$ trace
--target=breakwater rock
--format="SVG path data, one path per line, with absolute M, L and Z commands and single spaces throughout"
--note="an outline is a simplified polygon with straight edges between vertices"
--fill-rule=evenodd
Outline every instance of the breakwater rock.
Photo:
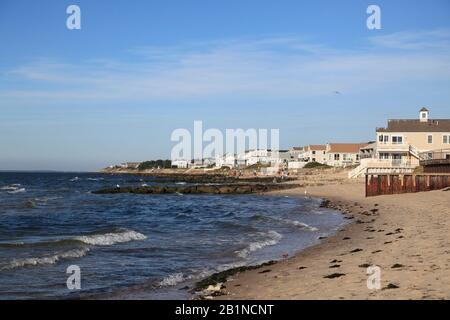
M 94 194 L 118 194 L 122 193 L 145 194 L 171 194 L 175 193 L 188 194 L 242 194 L 261 193 L 271 191 L 291 189 L 302 186 L 298 184 L 264 183 L 239 183 L 237 184 L 228 184 L 206 185 L 171 186 L 156 186 L 134 187 L 123 187 L 109 188 L 93 191 Z

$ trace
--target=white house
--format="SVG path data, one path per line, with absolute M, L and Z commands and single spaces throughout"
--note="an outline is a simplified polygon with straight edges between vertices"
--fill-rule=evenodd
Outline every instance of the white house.
M 309 162 L 317 162 L 323 164 L 325 163 L 326 159 L 326 145 L 307 145 L 309 146 L 305 146 L 303 152 L 300 156 L 300 161 Z
M 363 147 L 368 145 L 368 143 L 328 143 L 326 146 L 326 157 L 325 164 L 332 166 L 339 167 L 344 167 L 354 165 L 360 163 L 360 149 Z
M 171 162 L 171 166 L 179 168 L 183 168 L 184 169 L 189 167 L 190 163 L 190 161 L 184 160 L 172 160 Z
M 246 151 L 243 157 L 246 166 L 249 166 L 260 163 L 261 164 L 268 164 L 269 162 L 270 150 L 266 149 L 257 149 L 253 150 L 250 150 Z

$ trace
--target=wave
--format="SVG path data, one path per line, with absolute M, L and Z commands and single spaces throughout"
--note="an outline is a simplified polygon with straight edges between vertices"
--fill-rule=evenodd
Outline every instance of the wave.
M 20 259 L 14 259 L 8 264 L 0 268 L 0 270 L 6 270 L 18 268 L 22 267 L 33 266 L 45 265 L 54 264 L 61 260 L 79 258 L 85 256 L 89 252 L 89 248 L 83 248 L 79 249 L 70 250 L 65 252 L 55 254 L 50 256 L 36 257 Z
M 188 279 L 184 277 L 183 273 L 175 273 L 166 277 L 161 281 L 159 282 L 159 286 L 162 287 L 170 286 L 174 286 L 179 283 L 184 281 Z
M 78 236 L 71 239 L 75 240 L 80 241 L 86 244 L 93 245 L 104 246 L 108 245 L 112 245 L 116 243 L 122 243 L 131 241 L 136 240 L 144 240 L 148 238 L 146 236 L 138 232 L 131 230 L 124 231 L 115 233 L 97 234 L 85 236 Z
M 99 181 L 104 180 L 104 178 L 87 178 L 88 181 Z
M 77 177 L 75 177 L 69 180 L 71 181 L 73 181 L 71 182 L 82 180 L 80 178 L 76 176 Z
M 278 220 L 283 223 L 298 227 L 303 228 L 301 229 L 306 229 L 313 232 L 319 230 L 315 227 L 313 227 L 305 223 L 296 220 L 292 220 L 280 218 L 276 220 Z
M 26 189 L 24 188 L 17 188 L 10 191 L 6 191 L 8 192 L 6 193 L 13 194 L 19 193 L 26 192 Z
M 24 192 L 27 190 L 20 185 L 22 184 L 10 184 L 12 185 L 8 185 L 1 187 L 0 186 L 0 190 L 7 191 L 7 193 L 13 194 L 16 193 Z
M 146 236 L 138 232 L 131 230 L 126 230 L 118 232 L 113 232 L 101 234 L 94 234 L 81 236 L 77 236 L 69 238 L 52 240 L 53 241 L 45 241 L 30 243 L 20 242 L 16 242 L 4 243 L 0 242 L 0 248 L 35 247 L 55 247 L 79 245 L 81 244 L 84 245 L 104 246 L 138 240 L 144 240 L 148 238 Z
M 285 224 L 301 228 L 302 229 L 308 230 L 312 232 L 317 231 L 318 231 L 318 228 L 314 227 L 302 222 L 296 220 L 292 220 L 279 217 L 273 217 L 262 215 L 257 215 L 259 214 L 252 216 L 252 219 L 260 220 L 264 220 L 271 221 L 283 224 Z
M 269 238 L 265 240 L 253 242 L 251 243 L 245 248 L 236 252 L 238 256 L 242 258 L 246 258 L 250 253 L 261 249 L 268 246 L 272 246 L 277 244 L 282 238 L 282 235 L 275 231 L 269 231 L 267 234 Z

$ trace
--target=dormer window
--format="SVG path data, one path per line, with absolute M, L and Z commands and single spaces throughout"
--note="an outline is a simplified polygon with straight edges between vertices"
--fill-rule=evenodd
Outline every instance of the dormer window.
M 429 113 L 428 109 L 424 108 L 422 108 L 419 112 L 419 118 L 420 122 L 426 122 L 428 121 L 428 117 Z

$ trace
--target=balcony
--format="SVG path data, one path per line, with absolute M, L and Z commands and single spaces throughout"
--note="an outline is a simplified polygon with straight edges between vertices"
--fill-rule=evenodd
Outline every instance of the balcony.
M 377 148 L 377 152 L 409 152 L 410 148 L 409 144 L 403 143 L 403 144 L 383 143 L 378 143 Z
M 435 165 L 450 165 L 450 149 L 440 149 L 438 150 L 434 150 L 426 152 L 419 153 L 420 165 L 424 166 Z

